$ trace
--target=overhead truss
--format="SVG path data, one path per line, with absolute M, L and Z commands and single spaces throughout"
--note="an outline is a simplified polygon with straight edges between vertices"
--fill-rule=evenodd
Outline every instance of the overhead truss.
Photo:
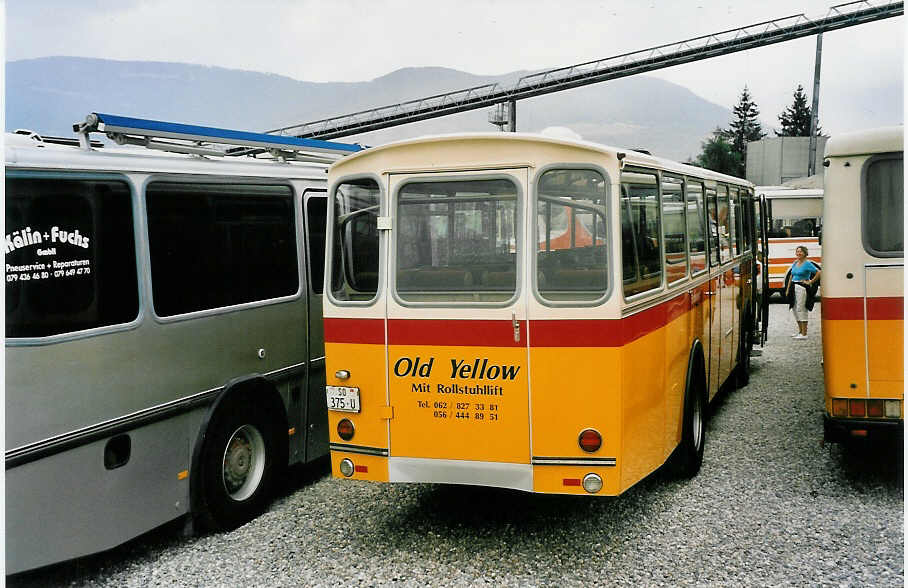
M 544 71 L 521 77 L 514 86 L 504 86 L 498 83 L 488 84 L 377 108 L 272 130 L 267 133 L 305 138 L 335 138 L 410 123 L 537 96 L 728 54 L 902 15 L 904 10 L 902 1 L 863 0 L 832 6 L 824 17 L 811 19 L 799 14 L 602 59 Z

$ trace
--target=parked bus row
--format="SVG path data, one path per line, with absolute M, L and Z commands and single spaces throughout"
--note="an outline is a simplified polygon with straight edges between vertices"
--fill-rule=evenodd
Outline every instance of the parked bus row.
M 588 143 L 517 134 L 463 135 L 405 141 L 357 153 L 358 146 L 96 115 L 82 127 L 78 147 L 9 134 L 6 140 L 6 571 L 13 573 L 107 549 L 181 516 L 213 529 L 230 529 L 260 512 L 286 466 L 330 455 L 334 476 L 377 481 L 479 484 L 546 493 L 617 495 L 663 465 L 682 476 L 696 475 L 704 455 L 706 407 L 722 387 L 746 383 L 756 323 L 765 331 L 766 298 L 760 306 L 755 252 L 774 216 L 747 181 L 637 153 Z M 901 130 L 829 142 L 825 223 L 828 252 L 823 272 L 827 439 L 838 440 L 902 427 L 902 364 L 889 363 L 902 338 Z M 90 131 L 168 153 L 109 147 L 88 140 Z M 267 159 L 231 157 L 224 144 Z

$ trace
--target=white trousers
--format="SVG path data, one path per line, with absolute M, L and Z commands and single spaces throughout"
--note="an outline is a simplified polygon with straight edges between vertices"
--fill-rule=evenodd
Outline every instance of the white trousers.
M 794 290 L 794 304 L 792 310 L 796 321 L 803 322 L 808 322 L 808 312 L 806 308 L 806 304 L 807 292 L 806 288 L 793 284 L 791 286 Z

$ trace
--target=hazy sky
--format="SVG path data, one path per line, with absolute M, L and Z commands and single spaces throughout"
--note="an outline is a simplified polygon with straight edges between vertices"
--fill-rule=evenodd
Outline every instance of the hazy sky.
M 616 0 L 604 1 L 574 0 L 422 0 L 6 0 L 6 60 L 15 60 L 55 55 L 194 63 L 275 73 L 306 81 L 364 81 L 410 66 L 444 66 L 480 75 L 570 65 L 800 13 L 812 18 L 824 16 L 836 2 L 809 0 Z M 903 123 L 904 16 L 824 34 L 820 117 L 823 128 L 832 133 L 873 125 Z M 746 83 L 762 112 L 764 122 L 777 126 L 777 114 L 790 103 L 794 89 L 800 82 L 811 95 L 816 37 L 803 39 L 649 73 L 685 86 L 706 99 L 731 108 Z M 870 0 L 875 6 L 888 0 Z

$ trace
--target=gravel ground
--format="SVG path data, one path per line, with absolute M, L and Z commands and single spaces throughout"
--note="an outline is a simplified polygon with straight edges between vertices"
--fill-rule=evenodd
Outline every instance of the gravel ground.
M 784 305 L 774 304 L 769 344 L 761 357 L 755 357 L 750 385 L 718 398 L 708 425 L 704 465 L 696 479 L 678 482 L 654 474 L 617 499 L 537 495 L 495 489 L 436 485 L 388 485 L 334 480 L 328 476 L 325 462 L 297 470 L 289 487 L 262 517 L 230 533 L 183 537 L 179 523 L 166 526 L 106 553 L 8 578 L 8 586 L 172 586 L 495 585 L 765 585 L 904 586 L 903 479 L 903 445 L 822 446 L 822 375 L 818 312 L 813 311 L 809 341 L 791 340 L 794 324 Z

